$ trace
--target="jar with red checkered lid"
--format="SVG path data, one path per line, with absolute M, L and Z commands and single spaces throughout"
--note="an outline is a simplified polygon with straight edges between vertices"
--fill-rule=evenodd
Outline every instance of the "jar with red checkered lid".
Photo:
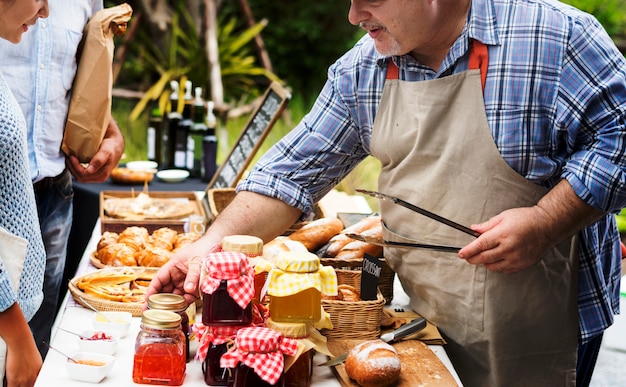
M 284 387 L 284 378 L 283 374 L 284 364 L 284 355 L 292 356 L 296 354 L 298 346 L 297 340 L 285 337 L 280 333 L 269 328 L 256 326 L 239 329 L 235 341 L 235 348 L 222 355 L 220 365 L 224 368 L 234 368 L 233 387 L 244 387 L 253 386 L 258 387 L 273 386 Z
M 202 300 L 202 323 L 209 326 L 245 326 L 252 324 L 252 306 L 251 301 L 254 295 L 254 269 L 250 266 L 246 255 L 239 252 L 229 252 L 222 251 L 208 254 L 203 261 L 200 285 Z

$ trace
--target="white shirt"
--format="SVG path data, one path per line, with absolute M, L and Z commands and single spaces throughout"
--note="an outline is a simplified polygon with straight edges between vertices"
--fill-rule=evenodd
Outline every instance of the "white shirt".
M 28 130 L 28 155 L 31 179 L 35 182 L 47 177 L 58 176 L 65 168 L 64 156 L 60 149 L 70 98 L 70 91 L 77 67 L 76 53 L 83 34 L 84 28 L 92 14 L 103 8 L 103 0 L 49 0 L 50 13 L 49 18 L 41 19 L 24 34 L 20 43 L 16 45 L 0 39 L 0 70 L 4 75 L 25 116 Z

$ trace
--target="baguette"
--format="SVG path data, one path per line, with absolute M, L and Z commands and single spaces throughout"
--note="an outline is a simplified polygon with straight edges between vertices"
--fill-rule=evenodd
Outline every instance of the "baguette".
M 303 243 L 309 252 L 315 252 L 343 229 L 343 224 L 340 219 L 336 218 L 327 217 L 312 221 L 290 234 L 287 238 Z
M 334 236 L 323 246 L 318 250 L 317 255 L 321 257 L 327 257 L 331 258 L 336 256 L 346 245 L 355 240 L 344 235 L 350 233 L 360 234 L 372 229 L 381 228 L 382 233 L 381 217 L 378 215 L 373 215 L 364 218 L 358 222 L 344 229 L 338 234 Z

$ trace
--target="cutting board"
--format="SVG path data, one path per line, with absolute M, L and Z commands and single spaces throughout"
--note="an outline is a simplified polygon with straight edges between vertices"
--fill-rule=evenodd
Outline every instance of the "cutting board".
M 392 344 L 398 353 L 401 361 L 401 372 L 400 379 L 392 387 L 439 386 L 447 387 L 452 386 L 457 386 L 455 379 L 438 357 L 427 345 L 420 341 L 416 340 L 405 340 Z M 328 342 L 328 347 L 333 354 L 339 355 L 348 351 L 362 341 L 360 340 L 334 340 Z M 338 380 L 343 387 L 358 387 L 358 385 L 346 375 L 344 364 L 333 367 Z

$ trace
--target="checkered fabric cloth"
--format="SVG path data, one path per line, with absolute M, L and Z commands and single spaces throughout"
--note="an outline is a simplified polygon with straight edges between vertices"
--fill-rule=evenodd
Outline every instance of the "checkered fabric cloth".
M 315 288 L 323 294 L 328 295 L 337 295 L 337 278 L 333 267 L 321 265 L 318 257 L 314 254 L 304 254 L 297 252 L 285 252 L 278 255 L 276 265 L 278 266 L 269 271 L 267 282 L 268 288 L 267 293 L 272 296 L 276 296 L 280 297 L 289 296 L 311 288 Z
M 242 309 L 246 308 L 251 301 L 254 295 L 254 270 L 249 264 L 247 256 L 239 252 L 214 252 L 206 255 L 203 261 L 203 274 L 200 286 L 202 292 L 206 294 L 212 294 L 219 286 L 222 280 L 227 280 L 227 291 L 230 296 Z
M 294 339 L 284 337 L 283 335 L 269 328 L 263 327 L 248 327 L 239 330 L 235 340 L 236 348 L 222 355 L 220 362 L 221 368 L 234 368 L 240 362 L 252 369 L 262 379 L 270 384 L 274 385 L 278 381 L 282 374 L 284 365 L 284 355 L 295 355 L 298 347 L 298 341 Z
M 192 326 L 192 330 L 196 335 L 199 345 L 196 352 L 195 359 L 197 360 L 204 361 L 207 355 L 208 349 L 211 344 L 218 345 L 226 343 L 230 341 L 234 342 L 236 336 L 238 331 L 247 326 L 209 326 L 205 325 L 200 322 L 198 322 Z

